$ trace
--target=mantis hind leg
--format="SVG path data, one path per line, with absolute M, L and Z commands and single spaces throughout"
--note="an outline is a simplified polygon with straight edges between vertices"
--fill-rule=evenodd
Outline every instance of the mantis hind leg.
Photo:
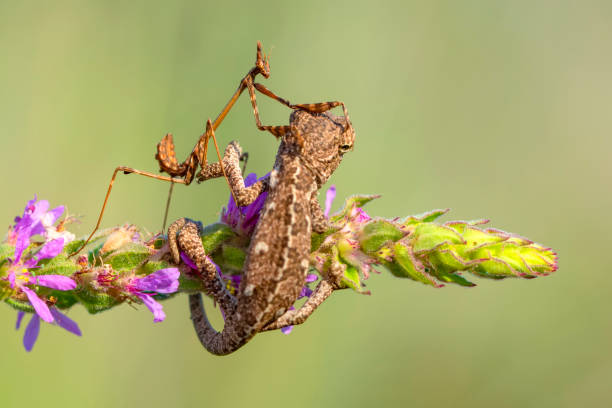
M 124 166 L 119 166 L 114 171 L 108 186 L 103 204 L 95 226 L 93 230 L 81 246 L 75 251 L 68 256 L 71 257 L 79 253 L 90 241 L 100 226 L 111 191 L 117 175 L 120 171 L 126 174 L 136 174 L 164 181 L 168 181 L 175 183 L 185 184 L 185 180 L 178 178 L 163 176 L 148 172 Z

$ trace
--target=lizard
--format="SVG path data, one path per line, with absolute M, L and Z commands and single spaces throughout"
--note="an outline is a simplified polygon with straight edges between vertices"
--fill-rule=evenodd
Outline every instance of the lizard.
M 222 162 L 204 165 L 198 176 L 200 181 L 226 175 L 238 206 L 249 205 L 262 191 L 269 191 L 251 240 L 243 269 L 243 278 L 235 296 L 229 293 L 220 277 L 215 264 L 207 257 L 200 238 L 201 224 L 184 218 L 175 221 L 168 229 L 168 240 L 171 254 L 178 265 L 182 253 L 187 256 L 186 262 L 197 268 L 207 293 L 218 303 L 226 321 L 222 331 L 216 331 L 209 322 L 203 307 L 201 294 L 190 294 L 189 299 L 191 318 L 200 342 L 210 352 L 217 355 L 230 354 L 244 345 L 259 332 L 302 323 L 340 284 L 341 271 L 333 272 L 319 283 L 312 295 L 299 310 L 288 310 L 295 302 L 304 283 L 309 266 L 309 257 L 312 231 L 323 232 L 330 226 L 317 199 L 318 191 L 339 165 L 344 154 L 353 149 L 355 134 L 343 102 L 305 105 L 290 105 L 286 100 L 280 100 L 295 109 L 290 116 L 290 125 L 262 128 L 256 115 L 259 129 L 270 131 L 281 139 L 273 169 L 269 175 L 246 188 L 239 164 L 241 149 L 237 141 L 228 144 Z M 340 104 L 344 107 L 344 116 L 334 116 L 325 110 Z M 210 119 L 207 123 L 207 133 L 215 135 Z M 315 108 L 306 111 L 306 106 Z

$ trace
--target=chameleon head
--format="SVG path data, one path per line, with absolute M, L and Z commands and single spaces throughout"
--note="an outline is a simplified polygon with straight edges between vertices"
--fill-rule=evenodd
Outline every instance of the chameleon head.
M 318 114 L 299 110 L 295 110 L 290 117 L 292 139 L 299 147 L 300 157 L 307 168 L 312 171 L 316 178 L 319 186 L 325 183 L 338 166 L 344 154 L 353 149 L 355 135 L 354 130 L 349 120 L 345 116 L 337 117 L 327 112 Z

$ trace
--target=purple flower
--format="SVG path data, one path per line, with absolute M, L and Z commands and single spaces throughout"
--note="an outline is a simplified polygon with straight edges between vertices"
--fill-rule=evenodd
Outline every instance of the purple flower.
M 351 213 L 351 217 L 355 222 L 359 223 L 363 223 L 368 221 L 372 219 L 371 218 L 363 209 L 359 207 L 355 207 Z
M 331 207 L 336 195 L 336 189 L 335 185 L 331 185 L 327 191 L 326 194 L 325 206 L 324 215 L 329 218 L 329 212 L 330 214 Z
M 36 196 L 28 202 L 21 217 L 16 217 L 13 232 L 16 236 L 15 262 L 19 261 L 23 252 L 30 244 L 30 238 L 35 235 L 43 235 L 49 241 L 61 238 L 63 239 L 64 244 L 75 238 L 71 233 L 59 233 L 53 225 L 64 211 L 64 206 L 59 206 L 47 212 L 50 203 L 46 200 L 37 201 Z
M 313 292 L 307 285 L 304 285 L 301 290 L 300 294 L 298 297 L 298 299 L 311 296 Z M 319 277 L 315 274 L 308 274 L 306 278 L 306 284 L 317 281 Z M 290 334 L 294 326 L 292 325 L 281 328 L 281 332 L 286 335 Z M 292 305 L 288 310 L 296 310 Z
M 283 327 L 280 329 L 283 334 L 287 335 L 291 333 L 294 327 L 293 325 L 290 325 Z M 295 308 L 296 307 L 292 306 L 288 309 L 291 310 L 295 310 Z
M 35 313 L 30 320 L 25 330 L 23 341 L 23 345 L 27 352 L 31 351 L 38 337 L 40 326 L 40 319 L 39 315 Z M 81 336 L 81 332 L 76 322 L 73 321 L 54 307 L 49 310 L 54 319 L 54 323 L 68 331 L 78 336 Z M 21 322 L 25 314 L 23 311 L 19 311 L 17 315 L 16 329 L 20 329 Z
M 180 275 L 178 268 L 165 268 L 157 271 L 147 276 L 140 278 L 134 278 L 128 283 L 126 287 L 129 292 L 141 299 L 141 300 L 154 315 L 154 322 L 162 322 L 166 317 L 161 304 L 154 300 L 153 296 L 160 294 L 168 294 L 176 292 L 179 286 L 178 279 Z
M 78 325 L 53 307 L 49 308 L 47 302 L 39 297 L 33 287 L 42 286 L 63 291 L 76 289 L 76 282 L 67 276 L 59 275 L 37 275 L 29 271 L 39 267 L 39 261 L 53 258 L 61 253 L 66 242 L 66 238 L 59 233 L 53 225 L 63 212 L 65 207 L 61 206 L 47 212 L 50 204 L 45 200 L 36 201 L 36 197 L 28 202 L 21 217 L 16 217 L 14 226 L 10 229 L 9 242 L 15 245 L 15 249 L 13 259 L 9 259 L 7 278 L 1 278 L 8 281 L 12 290 L 25 294 L 35 311 L 25 331 L 24 340 L 24 346 L 27 351 L 31 350 L 38 336 L 41 319 L 49 323 L 54 323 L 77 335 L 81 335 Z M 33 235 L 43 235 L 46 239 L 44 245 L 33 255 L 27 259 L 22 258 L 24 252 L 30 245 Z M 19 328 L 25 312 L 19 311 L 17 319 L 17 328 Z M 52 236 L 51 231 L 57 235 Z
M 39 267 L 38 262 L 43 259 L 48 259 L 57 256 L 63 249 L 63 238 L 59 238 L 48 242 L 31 258 L 27 260 L 10 261 L 9 272 L 7 278 L 10 283 L 10 288 L 23 292 L 26 296 L 40 318 L 49 323 L 54 321 L 53 316 L 44 300 L 40 299 L 31 286 L 35 285 L 42 286 L 64 291 L 71 290 L 76 288 L 76 282 L 67 276 L 59 275 L 42 275 L 36 276 L 28 270 Z M 15 252 L 15 258 L 20 258 L 22 249 L 16 247 Z
M 248 236 L 251 235 L 258 221 L 260 213 L 267 197 L 268 192 L 263 192 L 249 205 L 242 207 L 237 207 L 235 203 L 234 198 L 230 195 L 227 207 L 222 210 L 221 221 L 229 225 L 235 231 L 240 234 Z M 257 179 L 256 173 L 250 173 L 244 180 L 245 186 L 248 187 L 267 176 Z
M 298 297 L 298 299 L 311 296 L 313 291 L 306 285 L 304 285 L 301 290 L 300 294 Z M 307 284 L 318 280 L 318 276 L 315 274 L 308 274 L 305 281 Z
M 49 203 L 45 200 L 36 201 L 36 197 L 27 203 L 22 216 L 14 218 L 16 223 L 11 232 L 11 238 L 15 243 L 15 250 L 13 259 L 9 261 L 9 265 L 7 279 L 10 283 L 11 288 L 24 293 L 40 318 L 49 323 L 54 322 L 54 317 L 45 301 L 39 298 L 35 291 L 30 287 L 34 285 L 43 286 L 59 290 L 73 290 L 77 285 L 71 278 L 61 275 L 44 275 L 36 276 L 28 270 L 40 267 L 37 263 L 41 260 L 53 258 L 62 252 L 65 243 L 63 237 L 48 240 L 37 253 L 27 260 L 22 259 L 23 252 L 30 244 L 31 237 L 38 234 L 44 235 L 48 227 L 52 225 L 64 211 L 63 205 L 48 212 Z

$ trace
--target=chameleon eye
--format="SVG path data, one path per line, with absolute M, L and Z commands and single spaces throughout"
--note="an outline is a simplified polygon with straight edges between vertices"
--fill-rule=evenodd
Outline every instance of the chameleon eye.
M 343 144 L 345 145 L 340 145 L 339 148 L 340 153 L 344 154 L 345 153 L 351 150 L 352 146 L 347 144 Z

